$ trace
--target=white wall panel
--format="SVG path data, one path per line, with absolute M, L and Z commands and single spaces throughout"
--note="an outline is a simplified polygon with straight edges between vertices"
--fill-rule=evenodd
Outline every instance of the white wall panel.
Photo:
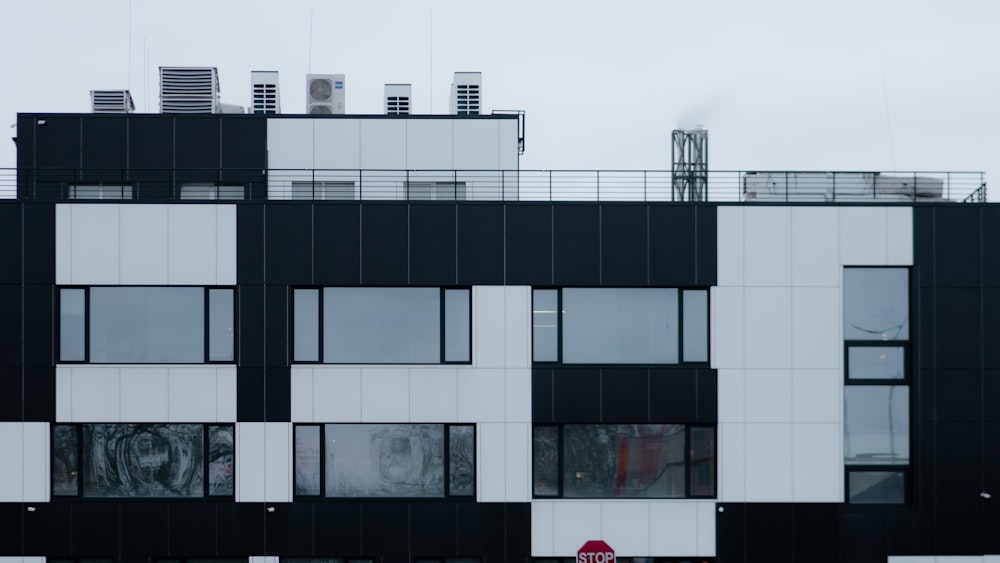
M 327 124 L 337 120 L 325 120 L 270 118 L 267 121 L 267 145 L 268 166 L 274 169 L 291 168 L 313 168 L 313 124 Z
M 55 283 L 60 285 L 72 283 L 71 259 L 72 255 L 72 212 L 73 206 L 64 204 L 57 204 L 55 210 L 55 260 Z
M 650 517 L 651 508 L 656 502 L 606 502 L 601 504 L 601 539 L 608 543 L 615 551 L 616 556 L 644 556 L 650 554 L 650 530 L 651 526 Z M 653 536 L 662 537 L 665 531 L 657 528 Z
M 734 286 L 742 286 L 744 282 L 744 212 L 745 206 L 718 206 L 717 211 L 717 282 L 719 287 Z
M 518 124 L 516 120 L 502 120 L 498 122 L 498 168 L 502 170 L 516 170 L 519 168 L 518 155 Z
M 696 555 L 714 557 L 716 554 L 716 513 L 717 509 L 714 501 L 696 503 L 698 508 L 698 518 L 697 551 Z
M 767 206 L 763 207 L 747 206 L 744 210 L 744 237 L 743 241 L 744 259 L 744 284 L 748 286 L 788 286 L 791 282 L 791 210 L 787 207 Z
M 341 119 L 324 119 L 306 120 L 314 123 L 313 167 L 320 169 L 357 169 L 362 167 L 362 153 L 361 142 L 362 138 L 361 121 L 357 119 Z
M 663 502 L 650 503 L 650 526 L 657 532 L 651 535 L 651 551 L 656 554 L 685 555 L 694 555 L 698 550 L 698 507 L 696 503 Z
M 453 170 L 452 119 L 406 119 L 407 168 L 412 169 L 439 170 Z
M 843 384 L 843 375 L 839 369 L 816 370 L 806 370 L 800 369 L 793 371 L 793 379 L 792 384 L 793 392 L 792 399 L 793 409 L 792 418 L 794 422 L 812 423 L 817 422 L 840 423 L 842 418 L 843 406 L 842 394 Z
M 792 371 L 785 369 L 749 369 L 744 372 L 745 421 L 749 423 L 764 422 L 792 422 Z
M 506 469 L 505 502 L 529 502 L 531 498 L 531 423 L 506 423 L 505 428 Z
M 236 205 L 220 205 L 216 208 L 216 278 L 214 283 L 220 285 L 236 285 L 237 239 Z
M 441 367 L 430 367 L 426 368 L 410 368 L 409 422 L 425 422 L 436 423 L 457 421 L 457 372 L 455 368 Z
M 746 425 L 742 423 L 727 423 L 719 422 L 718 427 L 718 499 L 723 502 L 744 502 L 746 497 L 745 454 L 746 456 L 745 429 Z
M 840 219 L 840 259 L 842 265 L 886 265 L 887 253 L 886 209 L 881 207 L 852 207 L 839 207 Z
M 505 389 L 505 370 L 499 369 L 467 369 L 458 373 L 458 420 L 463 421 L 492 422 L 503 422 L 505 418 L 505 411 L 504 398 L 506 394 Z
M 841 308 L 840 289 L 836 287 L 797 287 L 792 289 L 792 323 L 791 332 L 792 354 L 792 365 L 796 368 L 840 368 L 843 349 L 841 327 Z
M 792 491 L 792 425 L 776 423 L 746 424 L 745 433 L 745 496 L 747 502 L 789 502 L 793 500 Z
M 248 563 L 279 563 L 281 557 L 275 556 L 250 556 L 248 559 Z
M 125 285 L 165 285 L 168 281 L 168 264 L 166 259 L 168 251 L 168 205 L 121 205 L 120 210 L 120 284 Z
M 169 421 L 174 422 L 217 422 L 217 387 L 215 367 L 185 366 L 169 367 Z
M 791 247 L 792 284 L 798 286 L 840 286 L 839 238 L 838 232 L 839 224 L 839 213 L 836 207 L 794 207 L 790 209 L 792 214 Z
M 70 419 L 61 422 L 120 422 L 120 386 L 119 369 L 115 367 L 101 366 L 76 366 L 71 368 Z
M 361 420 L 365 422 L 383 423 L 394 422 L 409 422 L 409 374 L 406 368 L 363 368 L 361 375 Z M 314 383 L 317 376 L 314 370 Z
M 531 503 L 531 554 L 536 557 L 554 556 L 554 511 L 555 503 L 546 501 L 535 501 Z
M 292 422 L 311 422 L 315 421 L 313 408 L 314 404 L 314 387 L 313 368 L 306 366 L 299 366 L 293 365 L 290 370 L 290 405 Z
M 292 425 L 288 423 L 266 423 L 266 466 L 265 470 L 266 486 L 265 501 L 270 502 L 291 502 L 292 498 Z
M 532 377 L 530 368 L 505 370 L 506 382 L 506 422 L 532 422 L 531 406 L 532 390 Z
M 67 283 L 80 284 L 101 284 L 116 285 L 120 282 L 119 232 L 119 204 L 86 205 L 82 204 L 69 204 L 72 210 L 72 231 L 70 247 L 70 279 Z
M 318 366 L 313 368 L 313 421 L 320 422 L 362 422 L 362 376 L 361 369 L 356 367 L 348 367 Z M 393 393 L 392 397 L 400 398 L 400 393 Z M 377 395 L 371 398 L 377 400 Z M 373 422 L 385 422 L 373 420 Z M 377 393 L 376 389 L 371 391 Z
M 169 418 L 169 368 L 162 366 L 132 366 L 125 368 L 119 368 L 120 376 L 120 420 L 124 422 L 168 422 Z
M 235 501 L 240 502 L 264 502 L 266 498 L 266 468 L 267 462 L 266 433 L 266 423 L 246 422 L 236 424 L 235 430 L 236 448 L 236 480 Z
M 530 368 L 531 364 L 531 286 L 506 286 L 505 291 L 505 368 Z
M 40 556 L 23 557 L 13 556 L 2 556 L 0 559 L 0 563 L 46 563 L 46 557 Z
M 0 502 L 20 502 L 23 498 L 24 454 L 24 434 L 23 429 L 24 423 L 16 422 L 0 422 Z
M 47 502 L 50 498 L 50 436 L 49 423 L 43 422 L 28 422 L 22 424 L 23 434 L 23 501 L 28 502 Z
M 902 207 L 890 207 L 886 209 L 887 231 L 887 265 L 893 265 L 908 266 L 913 264 L 913 208 L 908 206 Z
M 169 210 L 169 235 L 168 272 L 170 284 L 211 285 L 216 283 L 217 238 L 215 205 L 170 205 Z
M 711 344 L 712 366 L 719 369 L 730 368 L 739 369 L 744 367 L 744 337 L 744 287 L 712 287 L 711 292 L 711 304 L 710 308 L 712 337 Z
M 504 320 L 506 307 L 505 302 L 505 288 L 501 286 L 473 286 L 473 365 L 479 367 L 503 367 L 506 358 L 505 345 L 506 330 Z
M 72 367 L 61 365 L 56 365 L 56 422 L 68 422 L 72 421 Z
M 744 370 L 734 369 L 717 369 L 717 422 L 742 422 L 746 419 L 745 408 L 745 375 Z
M 553 547 L 555 554 L 559 556 L 573 556 L 582 545 L 589 540 L 602 537 L 601 502 L 556 502 L 554 506 Z
M 462 119 L 452 120 L 453 132 L 453 164 L 455 169 L 462 170 L 498 170 L 500 145 L 498 135 L 498 125 L 496 120 Z
M 406 120 L 389 119 L 379 120 L 362 120 L 360 126 L 360 168 L 367 169 L 403 170 L 407 168 L 407 149 Z
M 787 287 L 747 287 L 744 291 L 744 364 L 746 368 L 791 368 L 791 289 Z
M 798 502 L 843 502 L 844 491 L 842 439 L 841 425 L 836 423 L 794 424 L 792 445 L 793 459 L 793 501 Z
M 478 423 L 477 428 L 476 442 L 477 450 L 477 486 L 478 490 L 477 501 L 482 502 L 504 502 L 506 495 L 506 460 L 506 444 L 505 423 Z

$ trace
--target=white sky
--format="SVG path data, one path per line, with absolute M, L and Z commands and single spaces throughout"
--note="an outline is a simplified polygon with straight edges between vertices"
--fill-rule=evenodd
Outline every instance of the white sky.
M 1000 2 L 993 0 L 708 0 L 668 1 L 508 0 L 496 3 L 436 0 L 385 1 L 263 0 L 0 0 L 0 119 L 6 129 L 20 112 L 88 112 L 90 89 L 130 88 L 139 111 L 158 111 L 158 66 L 217 66 L 224 102 L 248 106 L 250 70 L 279 70 L 283 112 L 303 113 L 306 73 L 346 73 L 348 113 L 381 113 L 383 83 L 413 83 L 413 113 L 446 113 L 453 71 L 482 71 L 485 109 L 524 109 L 527 113 L 527 148 L 521 169 L 670 169 L 670 130 L 698 124 L 708 128 L 711 170 L 972 170 L 1000 179 L 1000 32 Z M 14 144 L 0 142 L 0 168 L 16 166 Z

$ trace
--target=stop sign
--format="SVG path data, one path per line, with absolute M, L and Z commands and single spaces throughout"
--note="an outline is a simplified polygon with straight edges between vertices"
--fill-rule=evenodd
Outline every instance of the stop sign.
M 578 550 L 577 559 L 577 563 L 615 563 L 615 556 L 614 551 L 608 544 L 601 540 L 589 540 Z

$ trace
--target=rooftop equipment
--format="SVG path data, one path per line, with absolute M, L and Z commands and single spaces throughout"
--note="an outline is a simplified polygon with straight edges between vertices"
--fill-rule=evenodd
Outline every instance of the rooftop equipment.
M 203 114 L 220 113 L 222 110 L 219 97 L 220 90 L 217 67 L 160 67 L 160 101 L 161 113 L 194 113 Z

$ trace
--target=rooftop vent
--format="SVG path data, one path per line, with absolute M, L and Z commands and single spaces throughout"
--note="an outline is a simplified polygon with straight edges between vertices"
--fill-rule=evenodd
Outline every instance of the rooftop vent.
M 410 84 L 385 84 L 384 88 L 385 104 L 385 115 L 409 115 L 411 112 L 411 94 L 412 88 Z
M 345 74 L 308 74 L 306 89 L 306 114 L 321 115 L 336 114 L 341 115 L 345 113 Z
M 92 109 L 93 113 L 133 113 L 135 110 L 135 106 L 129 90 L 93 90 L 90 92 Z
M 160 67 L 160 101 L 162 113 L 221 113 L 221 108 L 219 96 L 220 91 L 217 68 L 213 67 Z
M 257 114 L 280 114 L 280 102 L 278 80 L 278 71 L 251 71 L 252 95 L 252 104 L 250 113 Z
M 479 115 L 481 111 L 481 94 L 482 78 L 480 72 L 455 72 L 451 92 L 450 113 L 454 115 Z

